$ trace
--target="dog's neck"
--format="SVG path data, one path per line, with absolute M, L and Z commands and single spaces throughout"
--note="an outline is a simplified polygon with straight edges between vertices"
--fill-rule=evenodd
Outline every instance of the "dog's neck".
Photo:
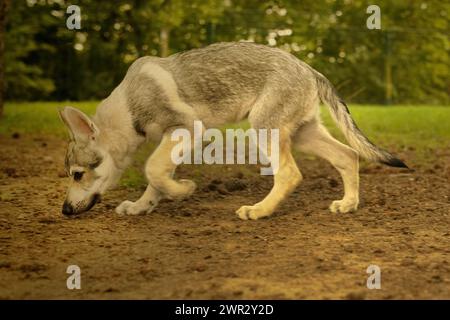
M 96 115 L 92 118 L 98 127 L 100 132 L 98 139 L 100 144 L 112 157 L 117 167 L 122 170 L 126 168 L 130 162 L 132 156 L 140 145 L 146 140 L 137 134 L 133 127 L 130 113 L 127 109 L 126 104 L 118 87 L 107 99 L 103 100 L 97 108 Z

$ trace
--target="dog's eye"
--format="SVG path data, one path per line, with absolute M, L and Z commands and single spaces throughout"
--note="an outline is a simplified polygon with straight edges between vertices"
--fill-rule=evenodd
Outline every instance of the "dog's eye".
M 82 179 L 84 172 L 74 172 L 74 180 L 76 181 L 80 181 Z

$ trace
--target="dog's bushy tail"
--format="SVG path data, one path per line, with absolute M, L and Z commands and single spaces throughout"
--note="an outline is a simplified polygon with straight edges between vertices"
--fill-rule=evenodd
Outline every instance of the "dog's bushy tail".
M 385 164 L 389 166 L 407 168 L 406 164 L 388 152 L 376 146 L 365 137 L 352 118 L 347 106 L 343 100 L 339 98 L 332 84 L 320 73 L 316 72 L 316 77 L 318 88 L 319 96 L 322 102 L 326 103 L 334 120 L 342 131 L 350 145 L 358 151 L 362 157 L 368 160 Z

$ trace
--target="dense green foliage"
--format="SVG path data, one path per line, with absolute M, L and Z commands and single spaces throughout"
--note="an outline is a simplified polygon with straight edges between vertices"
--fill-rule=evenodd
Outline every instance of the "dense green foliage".
M 395 103 L 422 104 L 450 104 L 449 32 L 450 2 L 437 0 L 411 1 L 376 1 L 381 8 L 382 30 L 369 30 L 366 26 L 368 1 L 356 0 L 301 0 L 270 1 L 264 0 L 120 0 L 112 1 L 76 0 L 12 0 L 6 32 L 6 97 L 11 100 L 33 100 L 37 99 L 66 100 L 100 99 L 105 97 L 119 83 L 131 62 L 142 55 L 163 55 L 206 45 L 213 42 L 247 40 L 274 45 L 291 52 L 327 76 L 338 88 L 342 96 L 349 101 L 368 103 L 384 103 L 389 100 Z M 82 17 L 80 30 L 67 30 L 66 25 L 68 4 L 80 5 Z M 392 94 L 387 93 L 387 82 L 392 83 Z

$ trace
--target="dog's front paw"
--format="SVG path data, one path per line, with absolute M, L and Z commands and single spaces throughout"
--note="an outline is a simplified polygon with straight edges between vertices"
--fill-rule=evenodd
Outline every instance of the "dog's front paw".
M 250 206 L 243 206 L 239 209 L 236 212 L 236 213 L 240 219 L 245 220 L 251 219 L 252 220 L 256 220 L 263 217 L 266 217 L 272 214 L 272 211 L 268 210 L 261 206 L 257 204 L 256 205 Z
M 347 213 L 356 211 L 358 207 L 358 202 L 356 201 L 340 200 L 336 200 L 338 201 L 333 201 L 329 208 L 329 210 L 333 213 Z
M 126 200 L 127 201 L 124 201 L 117 207 L 115 211 L 120 215 L 137 215 L 149 213 L 153 210 L 154 206 L 150 205 L 150 206 L 146 205 L 146 206 L 141 205 L 138 201 L 134 202 Z
M 172 200 L 181 200 L 188 197 L 193 194 L 196 188 L 196 183 L 193 181 L 185 179 L 181 179 L 175 182 L 177 183 L 170 189 L 166 191 L 166 197 Z

